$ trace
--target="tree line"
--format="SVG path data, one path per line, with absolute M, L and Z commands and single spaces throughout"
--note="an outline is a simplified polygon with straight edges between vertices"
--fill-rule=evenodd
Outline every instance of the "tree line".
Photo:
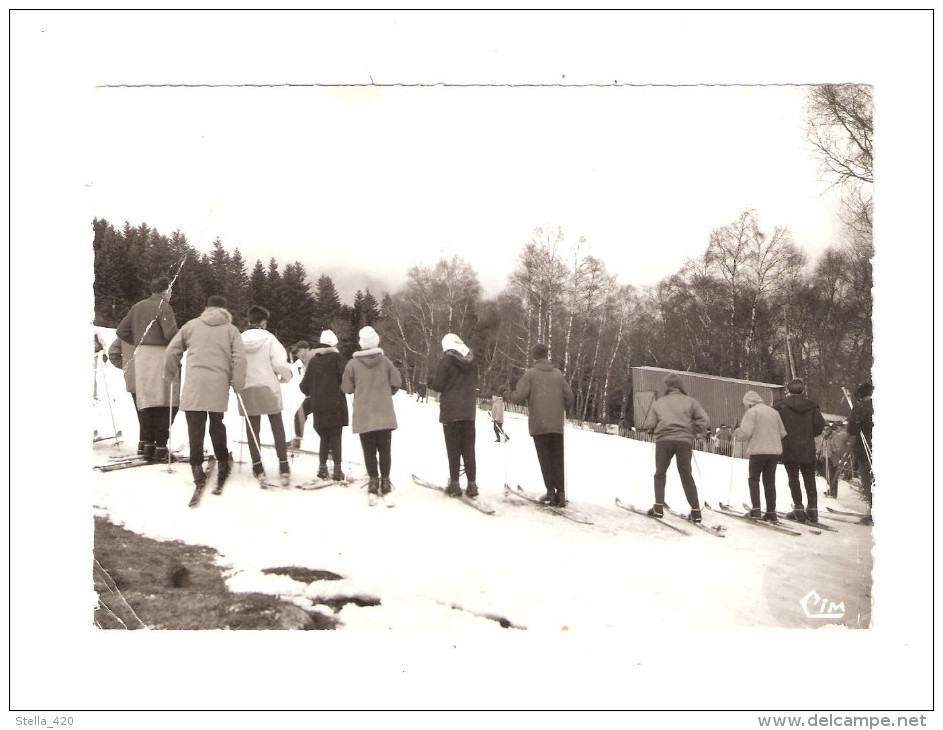
M 260 304 L 272 311 L 268 327 L 286 347 L 301 339 L 317 344 L 322 329 L 333 329 L 349 354 L 356 349 L 356 331 L 379 320 L 379 302 L 369 290 L 358 291 L 351 305 L 342 303 L 332 279 L 326 275 L 319 276 L 312 292 L 304 265 L 297 260 L 281 267 L 273 257 L 266 266 L 258 259 L 250 272 L 238 248 L 230 254 L 219 239 L 215 240 L 210 254 L 203 254 L 189 244 L 184 234 L 179 231 L 167 236 L 143 223 L 135 227 L 127 222 L 119 229 L 103 219 L 93 219 L 95 325 L 115 327 L 134 303 L 147 296 L 149 282 L 162 275 L 174 281 L 171 305 L 179 323 L 200 316 L 210 295 L 225 296 L 235 325 L 241 329 L 246 326 L 246 311 L 251 304 Z
M 631 422 L 631 367 L 644 365 L 780 384 L 796 376 L 806 379 L 809 391 L 826 412 L 844 413 L 841 389 L 869 379 L 873 365 L 870 88 L 845 85 L 810 90 L 807 133 L 826 175 L 842 188 L 843 239 L 812 262 L 794 242 L 787 226 L 767 226 L 752 208 L 709 232 L 702 256 L 685 261 L 676 273 L 643 290 L 619 281 L 602 260 L 588 253 L 585 238 L 570 239 L 560 227 L 538 227 L 523 245 L 503 293 L 484 299 L 476 271 L 460 256 L 411 267 L 400 290 L 383 294 L 379 303 L 369 291 L 358 292 L 351 305 L 342 304 L 330 277 L 321 274 L 312 293 L 304 266 L 296 261 L 281 268 L 273 258 L 266 267 L 258 260 L 249 275 L 238 248 L 230 255 L 218 239 L 207 256 L 194 251 L 180 231 L 166 237 L 144 225 L 117 230 L 104 220 L 94 220 L 96 323 L 112 327 L 145 292 L 147 280 L 179 271 L 172 302 L 179 322 L 199 315 L 209 294 L 226 295 L 237 326 L 244 325 L 244 310 L 252 302 L 272 309 L 269 328 L 287 346 L 301 338 L 316 343 L 323 328 L 334 329 L 347 356 L 357 349 L 357 330 L 368 323 L 380 331 L 383 349 L 401 370 L 408 389 L 427 381 L 442 353 L 440 343 L 447 331 L 457 333 L 475 353 L 479 365 L 481 394 L 485 397 L 516 382 L 535 343 L 546 342 L 577 396 L 572 417 L 604 423 Z

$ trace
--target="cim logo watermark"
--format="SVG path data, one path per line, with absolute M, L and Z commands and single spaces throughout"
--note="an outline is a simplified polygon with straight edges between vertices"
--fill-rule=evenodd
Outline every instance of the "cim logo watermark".
M 802 598 L 799 603 L 807 617 L 811 619 L 838 619 L 843 617 L 845 612 L 845 607 L 843 602 L 836 603 L 821 596 L 813 589 Z

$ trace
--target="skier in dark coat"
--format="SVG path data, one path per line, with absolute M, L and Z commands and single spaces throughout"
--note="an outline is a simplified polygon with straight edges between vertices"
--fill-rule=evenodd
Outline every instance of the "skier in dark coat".
M 869 506 L 869 515 L 861 520 L 866 524 L 873 524 L 870 512 L 872 501 L 873 476 L 871 459 L 872 453 L 873 403 L 872 399 L 874 387 L 869 381 L 860 385 L 855 394 L 859 401 L 854 407 L 848 421 L 847 433 L 855 438 L 853 449 L 857 460 L 863 491 L 868 500 Z
M 442 339 L 443 356 L 437 366 L 431 386 L 440 393 L 440 410 L 439 421 L 442 423 L 449 465 L 449 480 L 446 492 L 451 496 L 460 496 L 462 492 L 459 482 L 460 463 L 464 463 L 467 482 L 465 494 L 469 497 L 477 497 L 475 444 L 476 392 L 478 376 L 474 355 L 456 334 L 448 333 Z
M 817 497 L 815 468 L 816 456 L 815 437 L 822 433 L 825 422 L 818 405 L 804 396 L 805 385 L 803 379 L 795 378 L 787 384 L 788 395 L 773 406 L 781 416 L 787 434 L 783 442 L 782 462 L 786 470 L 794 509 L 787 516 L 790 520 L 818 522 Z M 802 490 L 800 486 L 800 473 L 805 487 L 808 509 L 803 508 Z
M 328 454 L 332 455 L 334 481 L 343 481 L 345 477 L 342 468 L 342 430 L 349 423 L 346 394 L 340 389 L 346 361 L 337 348 L 338 338 L 332 330 L 326 329 L 320 336 L 320 346 L 311 352 L 300 388 L 310 402 L 315 430 L 320 438 L 318 479 L 330 479 L 327 464 Z

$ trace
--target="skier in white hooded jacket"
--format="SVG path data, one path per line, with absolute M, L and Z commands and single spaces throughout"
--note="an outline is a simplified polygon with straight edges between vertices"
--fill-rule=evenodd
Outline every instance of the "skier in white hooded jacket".
M 248 436 L 248 442 L 254 476 L 264 485 L 265 475 L 259 447 L 261 416 L 267 414 L 274 439 L 279 463 L 281 486 L 288 486 L 290 470 L 282 411 L 283 406 L 280 383 L 291 381 L 292 370 L 288 363 L 287 352 L 275 336 L 266 330 L 270 311 L 258 305 L 252 305 L 247 312 L 248 327 L 241 335 L 245 350 L 247 362 L 246 383 L 241 395 L 240 415 L 247 417 L 251 431 Z

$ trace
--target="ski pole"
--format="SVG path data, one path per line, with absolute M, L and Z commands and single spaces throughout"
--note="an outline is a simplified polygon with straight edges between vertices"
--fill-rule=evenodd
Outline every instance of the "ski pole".
M 170 387 L 168 411 L 168 456 L 167 454 L 168 465 L 165 471 L 167 473 L 173 473 L 172 462 L 173 459 L 171 451 L 170 430 L 172 426 L 173 412 L 173 381 L 170 381 Z
M 240 473 L 241 471 L 241 465 L 244 463 L 242 458 L 243 454 L 243 447 L 246 440 L 245 435 L 245 423 L 244 418 L 240 420 L 241 427 L 240 450 L 239 459 L 238 461 Z
M 239 404 L 242 410 L 244 421 L 248 422 L 248 430 L 256 447 L 261 459 L 261 449 L 258 438 L 252 426 L 251 421 L 248 421 L 249 417 L 240 393 L 236 391 L 236 396 Z
M 107 375 L 103 373 L 103 380 L 106 392 L 106 397 L 108 401 L 109 410 L 115 436 L 115 448 L 118 449 L 121 442 L 118 435 L 119 433 L 115 422 L 111 398 L 107 380 Z

